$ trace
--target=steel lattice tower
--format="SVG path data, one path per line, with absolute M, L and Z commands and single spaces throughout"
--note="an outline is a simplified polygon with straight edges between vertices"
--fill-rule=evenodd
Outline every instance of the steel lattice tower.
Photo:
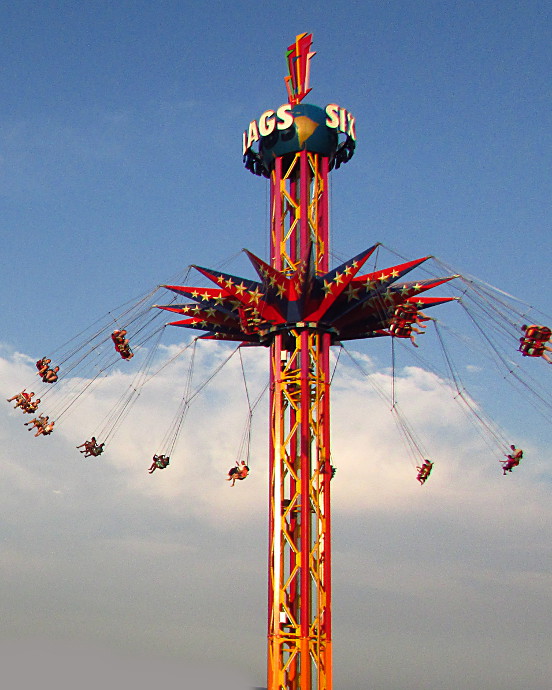
M 331 619 L 330 428 L 330 381 L 329 360 L 330 335 L 316 323 L 297 322 L 293 328 L 276 335 L 270 349 L 270 425 L 272 437 L 270 447 L 268 674 L 268 687 L 272 689 L 331 688 Z M 288 158 L 277 158 L 270 178 L 271 220 L 271 258 L 274 269 L 294 276 L 306 270 L 311 250 L 316 273 L 327 273 L 328 219 L 328 176 L 329 158 L 302 150 Z
M 412 320 L 417 309 L 438 305 L 453 298 L 423 297 L 419 294 L 452 278 L 398 283 L 398 279 L 429 258 L 425 257 L 362 276 L 358 273 L 377 245 L 371 247 L 331 271 L 328 265 L 329 216 L 329 172 L 347 162 L 353 156 L 356 141 L 354 116 L 340 106 L 331 103 L 324 109 L 301 102 L 310 91 L 309 82 L 312 36 L 301 33 L 287 51 L 289 75 L 285 78 L 289 102 L 251 122 L 242 137 L 245 168 L 270 180 L 270 263 L 247 253 L 261 280 L 255 281 L 198 266 L 194 267 L 218 287 L 164 286 L 194 301 L 160 308 L 185 316 L 172 325 L 207 331 L 201 338 L 231 340 L 270 348 L 269 529 L 268 600 L 268 690 L 332 690 L 332 676 L 330 483 L 333 473 L 330 457 L 330 346 L 347 340 L 385 336 L 405 337 L 391 327 L 400 309 Z

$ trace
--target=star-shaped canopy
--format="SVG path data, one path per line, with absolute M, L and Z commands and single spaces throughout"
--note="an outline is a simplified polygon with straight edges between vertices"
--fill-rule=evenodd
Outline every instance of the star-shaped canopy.
M 293 272 L 277 270 L 247 250 L 247 254 L 259 276 L 260 282 L 196 266 L 197 270 L 219 287 L 205 288 L 169 285 L 163 286 L 193 301 L 183 304 L 157 307 L 186 317 L 168 324 L 205 331 L 201 338 L 239 341 L 268 346 L 276 333 L 288 332 L 292 328 L 306 327 L 330 333 L 333 343 L 348 340 L 391 335 L 388 329 L 398 306 L 412 303 L 419 309 L 425 309 L 456 299 L 452 297 L 425 297 L 420 294 L 454 278 L 453 276 L 415 282 L 402 282 L 402 277 L 431 257 L 425 257 L 359 276 L 360 269 L 379 245 L 375 245 L 323 275 L 315 275 L 312 253 Z

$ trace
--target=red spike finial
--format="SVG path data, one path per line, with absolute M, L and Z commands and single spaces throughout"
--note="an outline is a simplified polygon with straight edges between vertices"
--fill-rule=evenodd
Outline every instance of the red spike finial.
M 288 100 L 291 105 L 297 105 L 310 91 L 309 85 L 310 75 L 310 60 L 316 53 L 310 51 L 312 43 L 312 34 L 303 33 L 297 36 L 295 43 L 289 46 L 286 55 L 289 73 L 285 78 L 286 87 L 288 92 Z

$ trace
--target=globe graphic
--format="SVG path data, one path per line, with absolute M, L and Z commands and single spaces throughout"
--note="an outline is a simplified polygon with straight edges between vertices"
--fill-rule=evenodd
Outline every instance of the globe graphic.
M 266 169 L 271 170 L 275 158 L 305 150 L 332 158 L 336 150 L 338 141 L 337 131 L 326 126 L 326 111 L 318 106 L 308 104 L 297 104 L 291 110 L 295 122 L 286 130 L 275 129 L 270 135 L 262 137 L 259 146 L 259 153 Z

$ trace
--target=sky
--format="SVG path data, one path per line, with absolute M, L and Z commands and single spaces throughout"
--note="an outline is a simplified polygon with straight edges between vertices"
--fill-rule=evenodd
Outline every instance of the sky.
M 254 278 L 240 251 L 244 246 L 266 259 L 268 240 L 267 182 L 242 168 L 241 134 L 251 120 L 285 102 L 285 50 L 299 32 L 314 33 L 310 103 L 339 103 L 356 117 L 357 149 L 351 162 L 331 174 L 331 252 L 334 265 L 380 241 L 382 262 L 433 255 L 458 274 L 475 276 L 549 315 L 552 129 L 550 95 L 552 9 L 547 2 L 286 2 L 31 2 L 24 0 L 1 8 L 0 81 L 0 223 L 2 242 L 3 327 L 0 342 L 0 387 L 5 399 L 35 381 L 34 360 L 57 349 L 96 320 L 158 285 L 172 282 L 194 263 Z M 236 458 L 248 410 L 239 355 L 234 355 L 190 407 L 171 467 L 150 476 L 146 470 L 182 398 L 189 363 L 185 354 L 160 371 L 142 393 L 102 457 L 84 461 L 76 450 L 131 383 L 141 356 L 110 371 L 47 439 L 26 434 L 21 413 L 6 406 L 0 420 L 3 479 L 0 483 L 0 657 L 15 687 L 32 687 L 39 677 L 48 688 L 122 685 L 176 687 L 264 687 L 266 659 L 267 400 L 254 409 L 251 476 L 231 489 L 223 477 Z M 389 392 L 392 382 L 388 343 L 350 344 L 353 359 L 341 355 L 332 391 L 332 455 L 339 472 L 333 481 L 334 685 L 342 690 L 547 689 L 550 676 L 552 552 L 550 423 L 471 351 L 457 355 L 471 392 L 527 454 L 517 471 L 503 478 L 497 453 L 482 441 L 432 367 L 412 358 L 413 348 L 399 348 L 395 383 L 402 409 L 437 461 L 431 480 L 421 488 L 388 408 L 360 368 Z M 194 385 L 207 380 L 234 348 L 202 342 L 195 361 Z M 252 400 L 265 388 L 267 351 L 249 350 L 242 355 Z M 170 360 L 190 337 L 179 329 L 166 329 L 156 364 Z M 545 361 L 530 362 L 534 385 L 549 391 L 550 374 Z M 418 353 L 435 362 L 440 353 L 435 334 L 426 333 Z M 454 330 L 466 327 L 448 305 L 438 313 Z M 75 383 L 67 379 L 58 386 L 62 393 Z

